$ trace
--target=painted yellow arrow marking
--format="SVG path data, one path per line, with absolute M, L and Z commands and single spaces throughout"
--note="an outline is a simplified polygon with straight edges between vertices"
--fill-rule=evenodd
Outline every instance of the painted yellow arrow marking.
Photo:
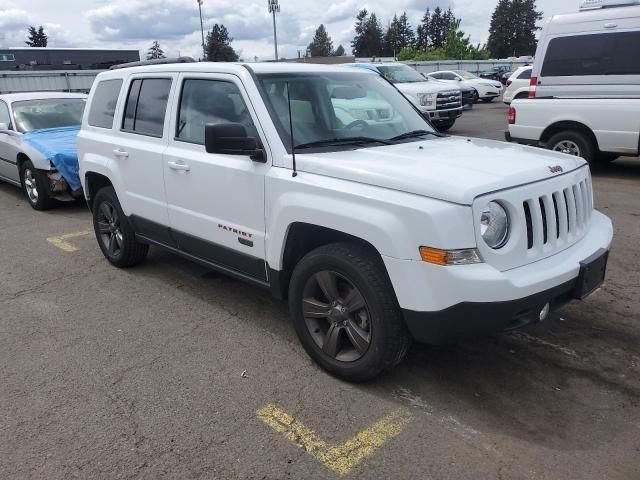
M 51 237 L 47 238 L 47 241 L 55 246 L 60 249 L 66 252 L 74 252 L 80 250 L 66 240 L 78 237 L 88 235 L 89 231 L 87 230 L 78 232 L 70 233 L 62 235 L 55 237 Z
M 407 410 L 401 409 L 394 411 L 342 444 L 334 446 L 328 444 L 324 441 L 312 430 L 306 427 L 302 423 L 271 403 L 257 410 L 258 418 L 293 442 L 298 446 L 329 468 L 342 475 L 347 474 L 356 465 L 369 456 L 388 440 L 398 435 L 410 421 L 411 415 Z

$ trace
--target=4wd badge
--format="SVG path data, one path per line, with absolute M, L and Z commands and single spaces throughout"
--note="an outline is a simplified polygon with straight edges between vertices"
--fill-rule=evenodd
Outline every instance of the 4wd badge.
M 557 165 L 555 166 L 548 166 L 550 172 L 553 173 L 559 173 L 563 172 L 563 168 L 561 166 Z

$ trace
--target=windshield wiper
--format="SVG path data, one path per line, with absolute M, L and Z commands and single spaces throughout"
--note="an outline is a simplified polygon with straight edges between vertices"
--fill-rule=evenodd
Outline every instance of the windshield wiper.
M 380 143 L 386 145 L 390 145 L 393 143 L 388 140 L 362 136 L 354 136 L 356 137 L 337 138 L 320 140 L 316 141 L 299 144 L 295 146 L 295 149 L 301 149 L 326 146 L 336 146 L 353 144 Z
M 388 139 L 391 142 L 411 138 L 418 137 L 426 135 L 433 135 L 438 137 L 442 137 L 446 135 L 434 131 L 420 130 L 413 130 Z

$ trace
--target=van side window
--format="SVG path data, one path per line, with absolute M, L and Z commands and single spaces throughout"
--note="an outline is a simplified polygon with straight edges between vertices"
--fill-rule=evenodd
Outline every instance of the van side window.
M 114 115 L 119 94 L 123 81 L 121 79 L 103 80 L 98 84 L 94 93 L 89 113 L 88 124 L 92 126 L 111 129 L 113 126 Z
M 1 101 L 0 102 L 0 123 L 3 123 L 7 125 L 7 126 L 11 126 L 11 123 L 9 111 L 7 106 L 5 102 Z
M 640 31 L 633 32 L 621 32 L 570 36 L 554 38 L 549 43 L 542 68 L 541 76 L 577 76 L 600 75 L 640 75 Z
M 157 137 L 162 137 L 167 106 L 171 85 L 171 80 L 167 79 L 145 78 L 132 81 L 126 104 L 122 127 L 124 131 Z
M 176 139 L 199 144 L 204 144 L 205 134 L 205 125 L 209 124 L 230 123 L 240 123 L 248 127 L 248 131 L 254 131 L 251 117 L 239 90 L 235 84 L 226 81 L 195 79 L 185 79 L 180 100 L 176 133 Z

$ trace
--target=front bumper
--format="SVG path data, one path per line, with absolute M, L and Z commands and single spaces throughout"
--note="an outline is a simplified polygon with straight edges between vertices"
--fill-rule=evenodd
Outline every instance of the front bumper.
M 400 305 L 404 312 L 408 325 L 418 340 L 427 341 L 438 341 L 437 332 L 442 331 L 445 339 L 449 333 L 474 333 L 495 331 L 518 326 L 512 323 L 517 313 L 528 312 L 524 318 L 549 301 L 557 306 L 570 299 L 580 272 L 581 263 L 603 248 L 609 251 L 614 230 L 609 218 L 597 211 L 593 211 L 589 231 L 582 239 L 570 247 L 551 256 L 517 268 L 501 271 L 486 263 L 443 267 L 416 260 L 403 260 L 382 256 Z
M 463 112 L 463 107 L 458 107 L 460 108 L 445 110 L 422 110 L 423 115 L 427 116 L 431 121 L 447 121 L 451 120 L 456 119 L 461 116 Z

